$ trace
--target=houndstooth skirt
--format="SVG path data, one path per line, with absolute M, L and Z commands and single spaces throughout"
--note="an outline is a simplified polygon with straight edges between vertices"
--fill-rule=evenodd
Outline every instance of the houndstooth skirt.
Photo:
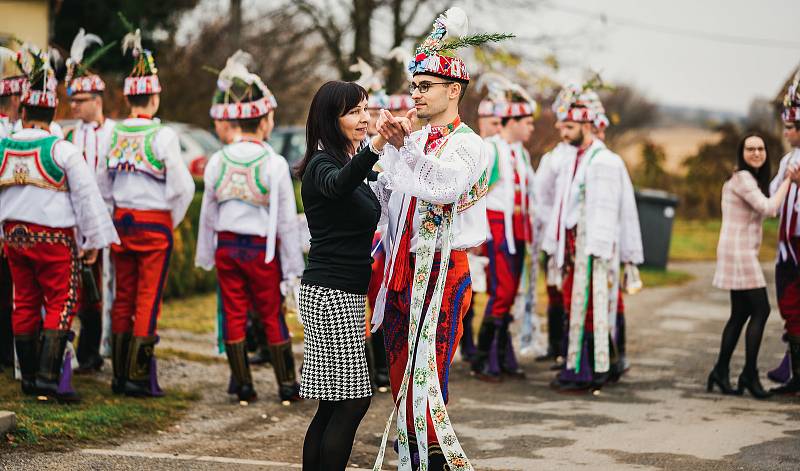
M 372 395 L 365 350 L 365 320 L 366 296 L 318 286 L 301 284 L 299 296 L 299 309 L 304 331 L 304 355 L 301 376 L 300 396 L 309 399 L 336 401 L 366 397 Z

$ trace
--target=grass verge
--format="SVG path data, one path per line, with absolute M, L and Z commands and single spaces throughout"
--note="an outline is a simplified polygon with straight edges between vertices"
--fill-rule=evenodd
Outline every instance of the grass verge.
M 0 384 L 0 409 L 13 411 L 17 416 L 17 431 L 6 434 L 4 447 L 15 448 L 22 447 L 39 448 L 50 451 L 69 448 L 79 444 L 108 442 L 130 431 L 138 433 L 162 430 L 182 416 L 191 402 L 199 398 L 198 393 L 179 390 L 167 390 L 165 397 L 154 399 L 136 399 L 113 395 L 108 383 L 85 377 L 74 377 L 73 384 L 84 400 L 79 404 L 65 405 L 50 401 L 39 401 L 35 398 L 22 395 L 18 381 L 12 381 L 10 371 L 4 371 Z
M 640 273 L 642 280 L 645 289 L 655 287 L 676 286 L 684 284 L 692 280 L 694 276 L 687 272 L 679 270 L 662 270 L 646 268 L 641 268 Z
M 670 261 L 708 261 L 716 259 L 716 251 L 721 224 L 721 219 L 703 220 L 691 220 L 675 219 L 670 248 Z M 760 261 L 772 261 L 775 256 L 777 244 L 778 221 L 774 218 L 764 222 L 763 229 L 763 241 L 759 255 Z

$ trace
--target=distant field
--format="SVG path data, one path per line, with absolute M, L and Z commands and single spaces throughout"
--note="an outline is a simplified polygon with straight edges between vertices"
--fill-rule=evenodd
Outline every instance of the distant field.
M 720 137 L 719 133 L 707 129 L 692 127 L 668 127 L 664 128 L 655 128 L 632 131 L 627 133 L 621 137 L 614 150 L 621 155 L 632 171 L 641 161 L 642 144 L 647 138 L 664 149 L 666 154 L 664 168 L 667 172 L 681 176 L 685 171 L 682 165 L 684 160 L 695 153 L 703 144 L 716 142 Z
M 692 221 L 677 219 L 674 224 L 670 250 L 670 260 L 677 261 L 689 261 L 716 260 L 716 249 L 721 224 L 721 220 Z M 764 233 L 760 256 L 761 261 L 769 261 L 774 260 L 777 244 L 778 219 L 769 219 L 764 224 Z

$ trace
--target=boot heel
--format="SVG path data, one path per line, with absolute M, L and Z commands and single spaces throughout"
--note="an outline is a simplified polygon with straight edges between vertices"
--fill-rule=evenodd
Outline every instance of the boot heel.
M 707 380 L 707 384 L 706 391 L 709 393 L 713 392 L 714 386 L 714 379 L 713 374 L 714 373 L 710 374 Z

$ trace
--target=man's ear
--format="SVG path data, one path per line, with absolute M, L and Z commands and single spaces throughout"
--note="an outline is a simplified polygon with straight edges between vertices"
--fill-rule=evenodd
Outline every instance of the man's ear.
M 449 90 L 450 90 L 449 97 L 451 99 L 457 99 L 460 97 L 462 88 L 464 86 L 459 82 L 453 82 L 452 86 L 453 85 L 457 86 L 458 87 L 453 87 L 451 86 Z

